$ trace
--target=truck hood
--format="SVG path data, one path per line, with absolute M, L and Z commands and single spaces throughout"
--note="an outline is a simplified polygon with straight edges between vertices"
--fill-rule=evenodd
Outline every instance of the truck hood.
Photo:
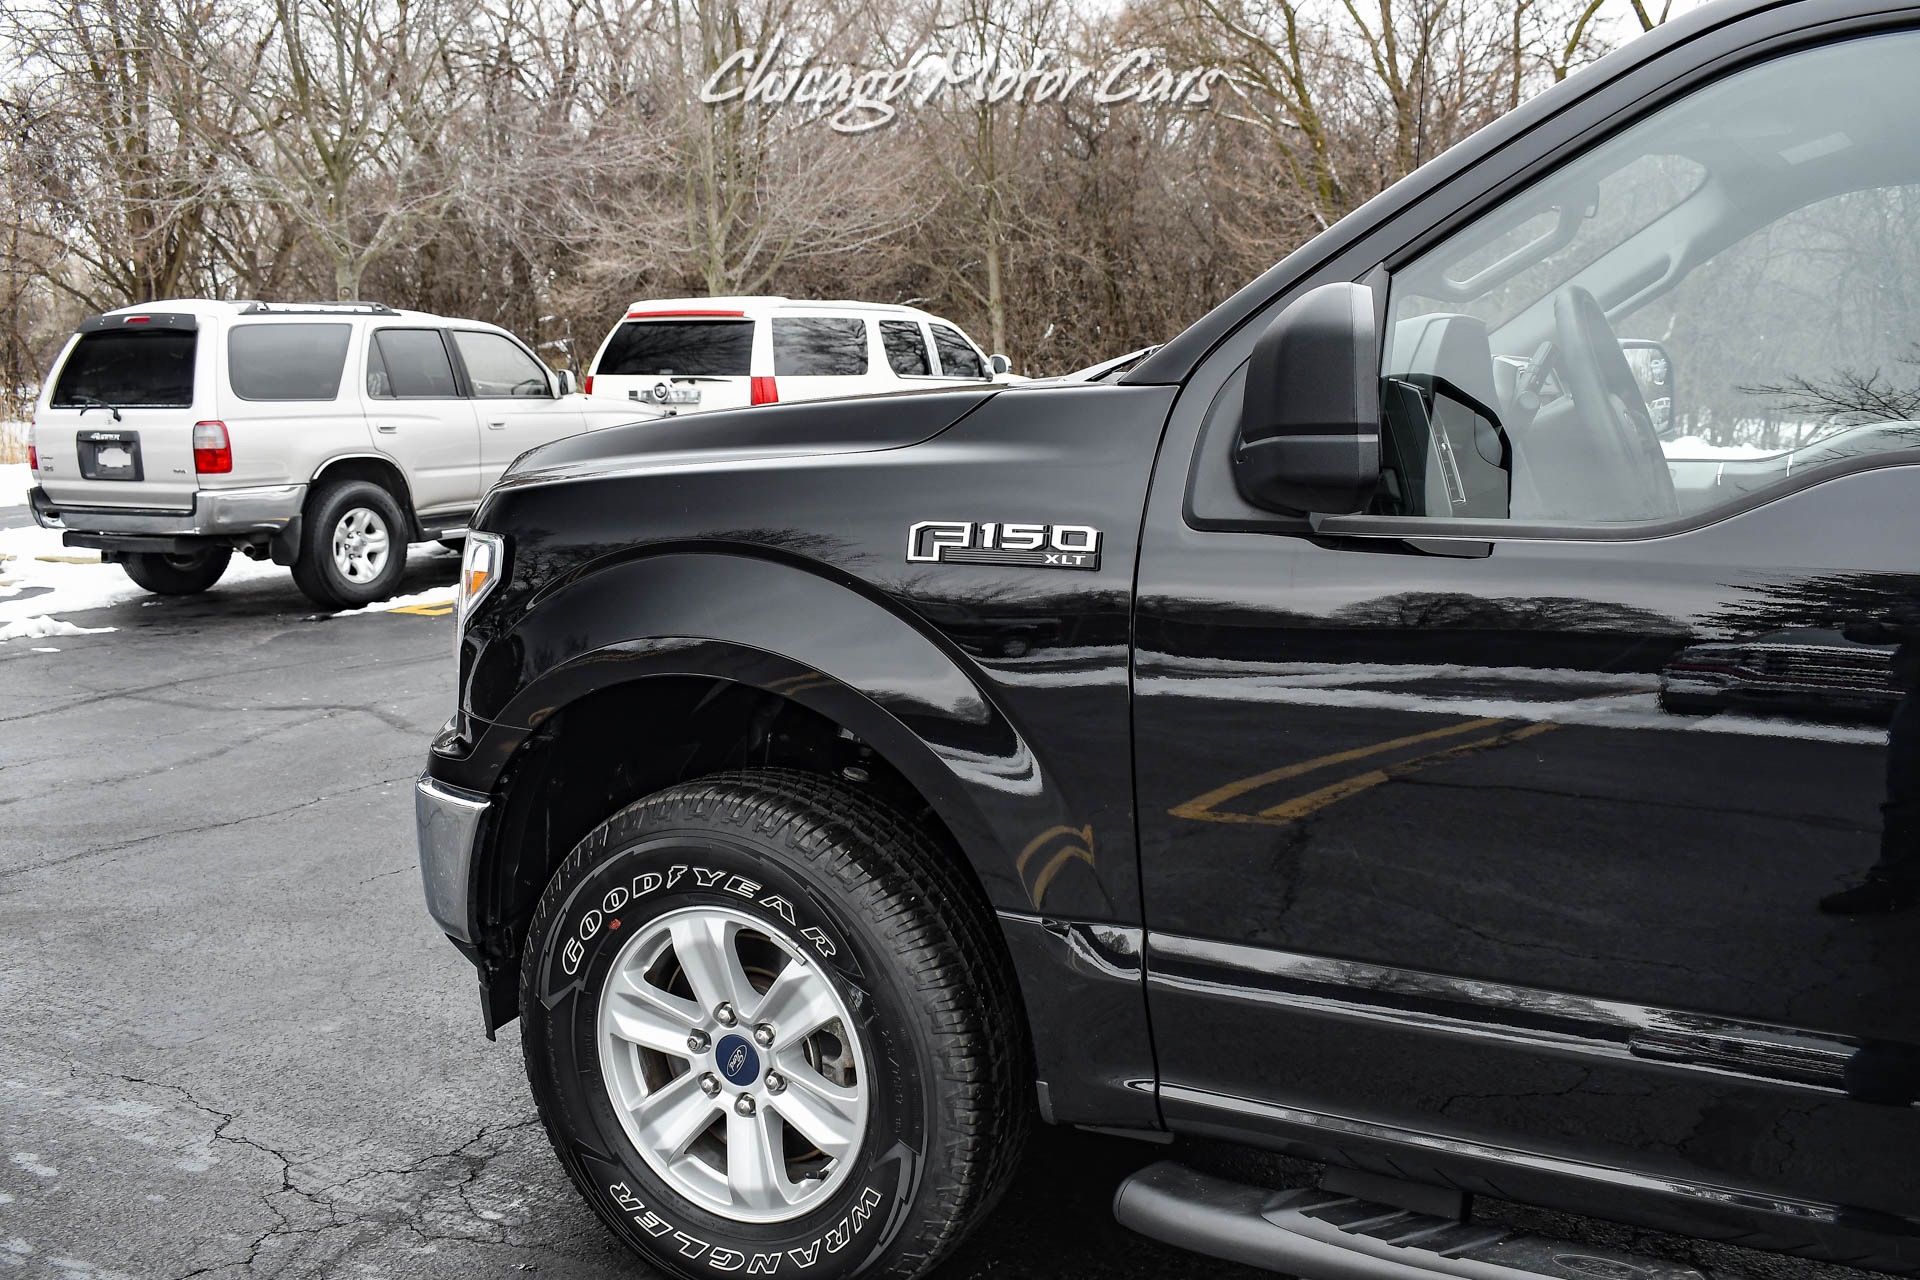
M 529 450 L 511 465 L 495 488 L 510 488 L 634 470 L 738 460 L 874 451 L 911 446 L 939 434 L 1003 389 L 1000 385 L 820 400 L 660 418 L 573 436 Z

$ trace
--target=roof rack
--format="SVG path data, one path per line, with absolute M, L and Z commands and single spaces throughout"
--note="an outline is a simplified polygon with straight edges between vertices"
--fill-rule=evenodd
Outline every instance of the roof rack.
M 273 303 L 253 301 L 243 307 L 240 314 L 245 315 L 313 313 L 320 314 L 361 314 L 390 316 L 399 314 L 393 308 L 377 302 L 341 301 L 324 301 Z

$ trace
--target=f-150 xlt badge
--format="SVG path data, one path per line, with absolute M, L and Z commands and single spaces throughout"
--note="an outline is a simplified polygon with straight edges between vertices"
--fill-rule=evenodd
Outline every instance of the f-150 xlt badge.
M 957 521 L 923 521 L 911 525 L 906 560 L 916 563 L 980 564 L 1091 570 L 1099 569 L 1101 532 L 1091 526 Z

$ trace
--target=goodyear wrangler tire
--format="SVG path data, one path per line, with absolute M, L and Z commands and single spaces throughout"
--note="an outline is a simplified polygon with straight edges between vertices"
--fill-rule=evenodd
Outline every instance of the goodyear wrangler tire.
M 664 790 L 614 814 L 584 839 L 552 876 L 531 922 L 520 975 L 523 1045 L 530 1082 L 551 1141 L 575 1184 L 612 1231 L 656 1268 L 678 1276 L 911 1277 L 931 1268 L 998 1198 L 1018 1159 L 1026 1121 L 1026 1038 L 1008 961 L 979 890 L 920 832 L 875 802 L 812 774 L 770 770 L 713 776 Z

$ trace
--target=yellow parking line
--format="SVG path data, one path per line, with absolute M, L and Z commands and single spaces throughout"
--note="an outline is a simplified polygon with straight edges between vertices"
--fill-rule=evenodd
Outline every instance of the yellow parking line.
M 450 615 L 456 607 L 452 602 L 445 603 L 426 603 L 394 608 L 388 612 L 428 617 L 438 617 Z
M 1421 743 L 1486 728 L 1499 723 L 1499 718 L 1480 718 L 1433 730 L 1325 755 L 1232 782 L 1180 805 L 1170 811 L 1171 816 L 1215 820 L 1232 820 L 1232 815 L 1223 815 L 1212 812 L 1220 805 L 1239 796 L 1277 782 L 1336 765 Z M 1257 820 L 1251 815 L 1243 815 L 1246 821 Z
M 1335 803 L 1399 777 L 1407 776 L 1448 759 L 1524 740 L 1559 727 L 1554 722 L 1539 722 L 1516 730 L 1462 743 L 1440 750 L 1426 753 L 1348 778 L 1274 806 L 1261 810 L 1257 817 L 1261 820 L 1279 823 L 1292 822 Z

